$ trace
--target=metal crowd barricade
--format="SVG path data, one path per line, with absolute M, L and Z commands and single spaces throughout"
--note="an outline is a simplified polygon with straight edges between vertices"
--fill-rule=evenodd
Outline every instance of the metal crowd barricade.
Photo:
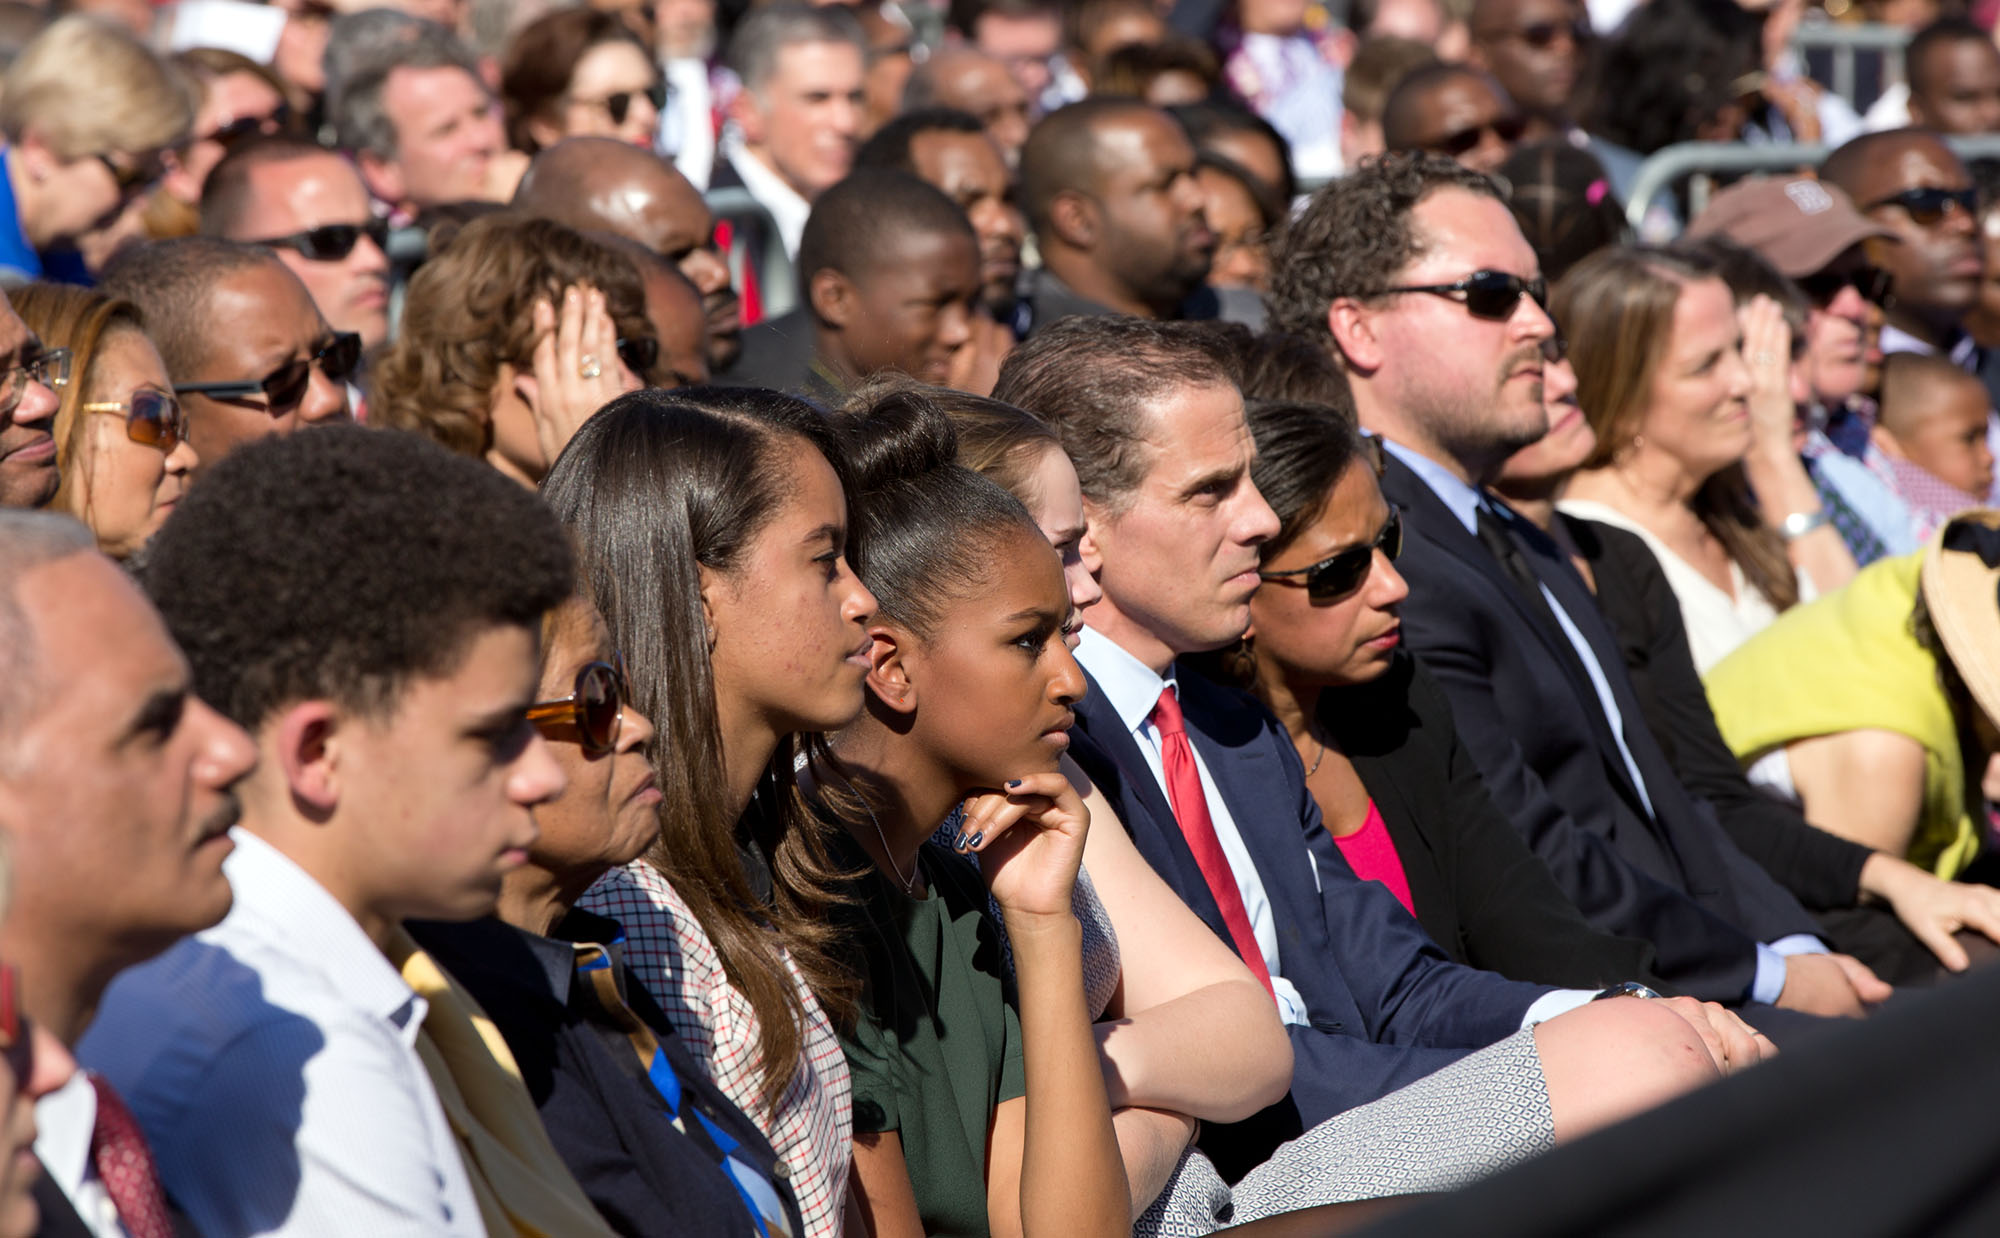
M 1713 190 L 1716 175 L 1738 176 L 1817 167 L 1831 151 L 1820 144 L 1681 143 L 1664 148 L 1647 159 L 1637 172 L 1626 208 L 1627 220 L 1637 231 L 1653 201 L 1682 180 L 1691 177 L 1687 216 L 1689 220 L 1700 214 Z M 1946 138 L 1962 159 L 2000 158 L 2000 134 Z
M 731 223 L 734 236 L 727 258 L 733 286 L 741 291 L 749 258 L 746 246 L 734 239 L 741 236 L 741 223 L 750 222 L 760 229 L 764 240 L 764 254 L 757 268 L 764 320 L 769 320 L 793 309 L 797 302 L 793 263 L 771 213 L 744 188 L 729 186 L 711 189 L 703 196 L 717 221 Z
M 1904 81 L 1904 49 L 1913 32 L 1903 27 L 1883 24 L 1837 24 L 1823 20 L 1802 22 L 1792 39 L 1792 46 L 1804 58 L 1813 78 L 1844 98 L 1859 113 L 1866 110 L 1890 85 Z

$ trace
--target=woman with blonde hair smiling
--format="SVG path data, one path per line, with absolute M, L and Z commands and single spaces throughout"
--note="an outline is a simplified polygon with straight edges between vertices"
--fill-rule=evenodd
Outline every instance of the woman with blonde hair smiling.
M 186 417 L 175 395 L 164 363 L 144 330 L 138 309 L 129 302 L 73 286 L 39 283 L 14 291 L 11 303 L 46 349 L 40 368 L 61 397 L 54 424 L 60 485 L 52 505 L 89 525 L 102 552 L 122 560 L 137 551 L 158 531 L 185 492 L 199 460 L 187 437 Z

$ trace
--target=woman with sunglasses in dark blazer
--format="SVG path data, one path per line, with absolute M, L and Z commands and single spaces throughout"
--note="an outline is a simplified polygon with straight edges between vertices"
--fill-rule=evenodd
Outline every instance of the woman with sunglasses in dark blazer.
M 143 330 L 139 310 L 129 302 L 75 286 L 38 283 L 13 291 L 11 303 L 42 344 L 39 355 L 19 357 L 20 368 L 0 376 L 0 404 L 11 416 L 23 401 L 47 401 L 37 382 L 59 396 L 52 427 L 58 487 L 49 505 L 88 524 L 102 552 L 121 560 L 138 551 L 162 525 L 183 496 L 199 460 L 187 436 L 187 422 L 160 355 Z
M 574 907 L 597 878 L 643 854 L 659 837 L 662 796 L 646 753 L 655 727 L 633 704 L 622 663 L 596 605 L 580 593 L 544 618 L 539 699 L 527 712 L 565 773 L 565 791 L 535 811 L 539 834 L 524 863 L 505 876 L 495 916 L 464 923 L 411 922 L 410 932 L 474 997 L 504 1039 L 555 1148 L 609 1228 L 622 1235 L 798 1234 L 799 1214 L 774 1152 L 752 1119 L 722 1094 L 624 960 L 624 933 L 618 921 Z
M 1258 451 L 1251 476 L 1280 519 L 1279 534 L 1261 548 L 1263 584 L 1251 601 L 1252 635 L 1207 664 L 1218 676 L 1252 689 L 1284 723 L 1307 769 L 1307 784 L 1336 843 L 1358 875 L 1385 884 L 1453 960 L 1522 980 L 1585 989 L 1639 978 L 1656 989 L 1650 944 L 1593 930 L 1489 799 L 1476 767 L 1457 737 L 1444 694 L 1401 642 L 1397 609 L 1409 590 L 1394 566 L 1402 537 L 1399 513 L 1381 495 L 1381 444 L 1357 431 L 1349 414 L 1321 405 L 1252 401 L 1246 412 Z

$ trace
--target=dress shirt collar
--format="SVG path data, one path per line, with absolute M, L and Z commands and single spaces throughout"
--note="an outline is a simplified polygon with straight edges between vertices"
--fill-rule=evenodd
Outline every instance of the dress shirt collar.
M 1165 686 L 1177 683 L 1171 665 L 1168 676 L 1163 678 L 1125 649 L 1086 624 L 1082 631 L 1075 657 L 1095 681 L 1095 687 L 1112 707 L 1128 730 L 1135 733 L 1148 721 Z
M 227 920 L 213 933 L 241 929 L 321 972 L 333 987 L 357 1008 L 394 1024 L 412 1044 L 428 1007 L 344 907 L 327 890 L 280 850 L 250 831 L 238 826 L 230 832 L 237 847 L 224 864 L 236 900 Z
M 725 155 L 742 180 L 745 189 L 769 212 L 789 254 L 796 258 L 811 208 L 809 202 L 800 195 L 779 174 L 746 148 L 740 136 L 733 132 L 725 141 Z
M 1971 370 L 1977 366 L 1978 349 L 1975 341 L 1962 331 L 1954 331 L 1946 348 L 1941 349 L 1886 322 L 1881 329 L 1878 342 L 1882 353 L 1909 352 L 1930 355 L 1943 355 L 1959 367 Z
M 1469 533 L 1477 533 L 1477 510 L 1482 505 L 1482 495 L 1478 490 L 1458 478 L 1442 465 L 1391 439 L 1383 438 L 1385 449 L 1412 470 L 1437 496 L 1460 521 Z
M 54 1185 L 69 1199 L 76 1200 L 82 1183 L 93 1173 L 90 1157 L 90 1147 L 96 1120 L 96 1092 L 86 1071 L 78 1068 L 63 1086 L 39 1099 L 34 1106 L 37 1131 L 34 1149 Z

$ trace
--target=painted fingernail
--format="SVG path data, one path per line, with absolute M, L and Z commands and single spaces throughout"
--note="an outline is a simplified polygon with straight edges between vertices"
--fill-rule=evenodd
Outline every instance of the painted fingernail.
M 965 831 L 961 830 L 956 835 L 952 844 L 954 850 L 959 851 L 963 851 L 966 846 L 968 837 Z
M 975 832 L 967 841 L 966 850 L 975 850 L 980 846 L 983 841 L 984 836 L 983 831 Z
M 1006 787 L 1010 789 L 1019 788 L 1022 784 L 1023 780 L 1019 779 L 1014 779 L 1006 782 Z

